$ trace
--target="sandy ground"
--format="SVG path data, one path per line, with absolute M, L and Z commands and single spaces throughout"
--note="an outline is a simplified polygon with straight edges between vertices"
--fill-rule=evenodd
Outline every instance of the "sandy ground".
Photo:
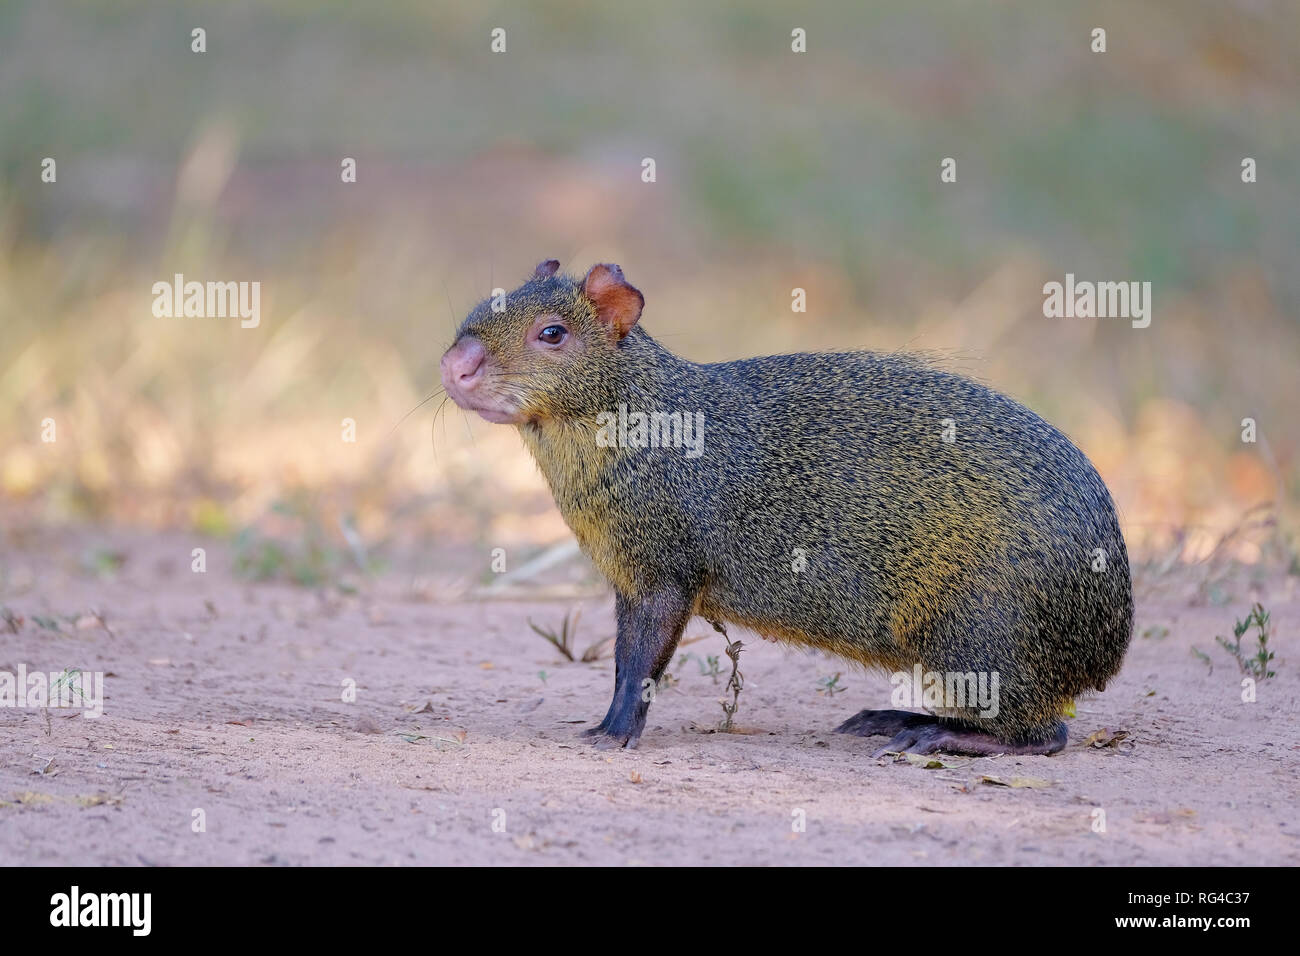
M 1261 684 L 1257 703 L 1242 703 L 1238 666 L 1214 642 L 1250 604 L 1244 593 L 1222 607 L 1166 597 L 1139 599 L 1138 634 L 1120 676 L 1103 695 L 1080 701 L 1066 751 L 1053 757 L 948 758 L 949 767 L 931 769 L 869 756 L 884 741 L 835 735 L 829 730 L 861 707 L 888 707 L 889 682 L 823 657 L 779 648 L 746 636 L 738 733 L 715 734 L 724 683 L 703 675 L 697 659 L 722 653 L 722 640 L 699 620 L 687 629 L 692 659 L 671 668 L 679 683 L 659 695 L 637 751 L 598 752 L 577 735 L 603 715 L 612 688 L 613 662 L 565 663 L 526 623 L 558 623 L 567 604 L 517 601 L 438 603 L 418 599 L 408 577 L 389 572 L 356 595 L 330 597 L 292 585 L 242 583 L 229 575 L 230 555 L 210 545 L 206 575 L 189 572 L 190 538 L 119 535 L 112 544 L 127 560 L 110 578 L 83 568 L 88 537 L 67 531 L 3 544 L 0 601 L 22 624 L 0 625 L 0 669 L 107 671 L 103 717 L 89 720 L 77 712 L 0 709 L 0 861 L 9 864 L 1168 864 L 1252 865 L 1300 863 L 1300 743 L 1297 579 L 1276 577 L 1263 590 L 1276 626 L 1277 678 Z M 579 649 L 613 633 L 612 600 L 586 601 L 576 643 Z M 1096 749 L 1083 740 L 1099 729 L 1129 733 L 1118 746 Z M 840 670 L 844 693 L 819 693 L 819 681 Z M 983 779 L 1037 778 L 1045 787 L 1005 787 Z M 357 684 L 355 703 L 342 700 L 348 679 Z

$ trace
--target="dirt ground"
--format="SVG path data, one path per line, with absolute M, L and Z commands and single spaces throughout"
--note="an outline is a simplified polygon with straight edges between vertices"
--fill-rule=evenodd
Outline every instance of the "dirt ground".
M 206 574 L 191 574 L 189 537 L 125 534 L 110 541 L 124 562 L 110 575 L 85 568 L 84 553 L 105 537 L 65 531 L 4 543 L 0 671 L 105 671 L 105 702 L 98 720 L 71 712 L 0 708 L 0 862 L 25 865 L 778 864 L 1291 864 L 1300 863 L 1297 578 L 1271 576 L 1258 593 L 1273 613 L 1276 678 L 1260 683 L 1257 703 L 1242 703 L 1239 667 L 1216 642 L 1255 597 L 1244 591 L 1222 605 L 1167 595 L 1139 597 L 1137 634 L 1122 672 L 1103 695 L 1079 701 L 1067 749 L 1054 757 L 950 758 L 937 770 L 869 756 L 885 741 L 836 735 L 830 729 L 862 707 L 889 707 L 889 682 L 818 655 L 785 649 L 745 635 L 738 733 L 715 733 L 727 668 L 720 637 L 696 620 L 672 669 L 677 685 L 660 693 L 637 751 L 598 752 L 577 735 L 603 715 L 613 685 L 613 661 L 566 663 L 526 623 L 556 624 L 570 605 L 554 601 L 439 602 L 401 573 L 388 572 L 352 595 L 234 579 L 228 552 L 209 545 Z M 579 650 L 613 633 L 612 599 L 586 600 L 576 642 Z M 1085 737 L 1100 729 L 1129 735 L 1114 747 L 1087 747 Z M 717 684 L 700 666 L 709 654 L 723 660 Z M 999 786 L 986 778 L 1034 778 L 1040 786 Z M 844 692 L 827 694 L 821 682 L 839 671 Z M 348 680 L 356 682 L 356 702 L 343 700 Z

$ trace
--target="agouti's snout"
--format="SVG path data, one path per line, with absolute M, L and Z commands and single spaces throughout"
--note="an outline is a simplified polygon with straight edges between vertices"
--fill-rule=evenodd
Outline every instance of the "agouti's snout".
M 440 363 L 441 375 L 444 387 L 456 397 L 456 393 L 465 393 L 472 390 L 482 380 L 486 355 L 483 345 L 474 338 L 466 337 L 451 347 L 443 356 Z
M 518 410 L 508 396 L 501 395 L 499 386 L 493 383 L 494 375 L 489 374 L 488 352 L 482 342 L 471 336 L 464 336 L 445 353 L 440 364 L 442 382 L 447 394 L 460 408 L 476 412 L 485 420 L 495 423 L 518 423 Z

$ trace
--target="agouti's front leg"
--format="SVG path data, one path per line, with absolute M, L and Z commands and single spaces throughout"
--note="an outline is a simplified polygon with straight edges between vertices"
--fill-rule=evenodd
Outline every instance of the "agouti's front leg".
M 594 737 L 599 748 L 635 747 L 641 735 L 655 687 L 671 659 L 689 617 L 692 600 L 682 589 L 663 587 L 643 597 L 631 599 L 620 593 L 616 597 L 617 631 L 615 649 L 616 675 L 614 696 L 605 718 L 597 727 L 584 731 L 584 735 Z

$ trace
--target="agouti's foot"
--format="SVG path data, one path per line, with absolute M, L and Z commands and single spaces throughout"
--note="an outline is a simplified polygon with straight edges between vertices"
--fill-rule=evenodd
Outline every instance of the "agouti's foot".
M 837 727 L 834 732 L 864 736 L 882 736 L 893 737 L 907 730 L 929 724 L 936 724 L 938 719 L 930 715 L 898 710 L 876 710 L 866 709 L 853 716 Z
M 581 736 L 585 738 L 590 738 L 597 749 L 602 750 L 626 748 L 627 749 L 635 749 L 640 737 L 640 732 L 623 732 L 611 731 L 603 724 L 582 731 Z
M 1067 741 L 1067 730 L 1064 723 L 1059 723 L 1050 736 L 1042 741 L 1023 743 L 1008 742 L 988 734 L 953 725 L 938 718 L 931 718 L 931 722 L 902 730 L 886 745 L 874 753 L 874 758 L 894 753 L 929 754 L 939 752 L 972 756 L 1013 755 L 1043 755 L 1055 753 L 1063 749 Z

